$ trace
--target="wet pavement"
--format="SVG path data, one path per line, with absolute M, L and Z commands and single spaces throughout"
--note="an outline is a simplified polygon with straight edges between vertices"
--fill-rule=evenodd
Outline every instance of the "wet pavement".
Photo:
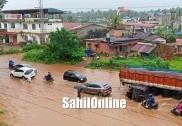
M 120 126 L 182 126 L 182 118 L 174 116 L 170 112 L 171 108 L 179 102 L 175 99 L 169 98 L 163 98 L 159 96 L 156 98 L 159 103 L 159 108 L 156 110 L 149 110 L 142 107 L 140 103 L 135 102 L 131 100 L 127 100 L 127 109 L 62 109 L 62 97 L 76 98 L 78 92 L 72 87 L 78 83 L 66 81 L 62 79 L 63 73 L 67 70 L 72 69 L 84 73 L 87 77 L 88 82 L 97 80 L 107 82 L 111 85 L 113 89 L 112 93 L 109 97 L 120 99 L 125 99 L 125 93 L 128 87 L 123 86 L 119 89 L 119 84 L 118 71 L 98 70 L 87 69 L 82 67 L 59 64 L 47 65 L 48 64 L 31 63 L 38 71 L 37 75 L 30 84 L 26 81 L 18 78 L 9 78 L 10 71 L 8 68 L 8 63 L 9 59 L 13 59 L 16 64 L 26 62 L 21 61 L 22 55 L 18 54 L 16 55 L 12 55 L 0 56 L 0 107 L 6 108 L 8 111 L 9 119 L 7 119 L 11 125 L 16 126 L 78 126 L 112 126 L 110 125 Z M 55 81 L 52 83 L 48 83 L 42 80 L 44 76 L 48 71 L 52 73 Z M 94 97 L 94 95 L 86 94 L 82 94 L 82 97 Z

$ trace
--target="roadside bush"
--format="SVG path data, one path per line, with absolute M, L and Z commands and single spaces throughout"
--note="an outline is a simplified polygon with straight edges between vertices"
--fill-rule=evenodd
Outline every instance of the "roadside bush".
M 22 50 L 26 52 L 31 50 L 34 49 L 43 49 L 45 47 L 41 45 L 40 45 L 36 42 L 31 43 L 33 44 L 28 44 L 23 46 L 22 49 Z
M 4 49 L 3 46 L 0 45 L 0 52 L 3 52 Z
M 40 61 L 39 56 L 42 52 L 42 50 L 40 49 L 32 49 L 32 50 L 28 52 L 23 56 L 23 60 L 29 61 L 33 62 L 31 61 L 36 62 L 41 62 L 41 59 Z
M 7 51 L 4 51 L 0 52 L 0 55 L 9 54 L 14 54 L 21 53 L 23 51 L 19 50 L 12 48 L 11 48 Z

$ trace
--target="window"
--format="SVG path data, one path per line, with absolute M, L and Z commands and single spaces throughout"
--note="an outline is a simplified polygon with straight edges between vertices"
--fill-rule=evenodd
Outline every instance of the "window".
M 36 24 L 32 24 L 32 29 L 36 29 Z
M 36 37 L 34 36 L 33 35 L 33 40 L 34 42 L 37 41 Z
M 4 24 L 4 28 L 7 29 L 7 24 Z
M 28 25 L 27 24 L 23 24 L 23 29 L 28 29 Z
M 1 22 L 0 24 L 0 28 L 2 28 Z
M 11 28 L 15 28 L 15 23 L 11 23 Z
M 28 36 L 25 36 L 25 40 L 28 41 Z

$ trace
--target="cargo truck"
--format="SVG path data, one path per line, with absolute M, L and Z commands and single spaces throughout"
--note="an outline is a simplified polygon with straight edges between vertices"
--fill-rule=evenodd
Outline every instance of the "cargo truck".
M 174 97 L 178 99 L 181 99 L 182 97 L 182 74 L 178 72 L 168 71 L 153 70 L 149 70 L 144 68 L 122 68 L 119 73 L 119 78 L 122 85 L 126 84 L 142 86 L 142 87 L 145 86 L 149 88 L 149 92 L 153 93 L 157 95 L 160 94 L 164 97 Z

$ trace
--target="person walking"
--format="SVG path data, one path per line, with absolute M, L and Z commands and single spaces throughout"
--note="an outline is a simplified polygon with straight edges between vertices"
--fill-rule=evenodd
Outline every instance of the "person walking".
M 77 89 L 77 96 L 80 100 L 81 98 L 81 90 L 79 89 Z
M 31 83 L 31 75 L 29 73 L 26 77 L 28 82 Z

